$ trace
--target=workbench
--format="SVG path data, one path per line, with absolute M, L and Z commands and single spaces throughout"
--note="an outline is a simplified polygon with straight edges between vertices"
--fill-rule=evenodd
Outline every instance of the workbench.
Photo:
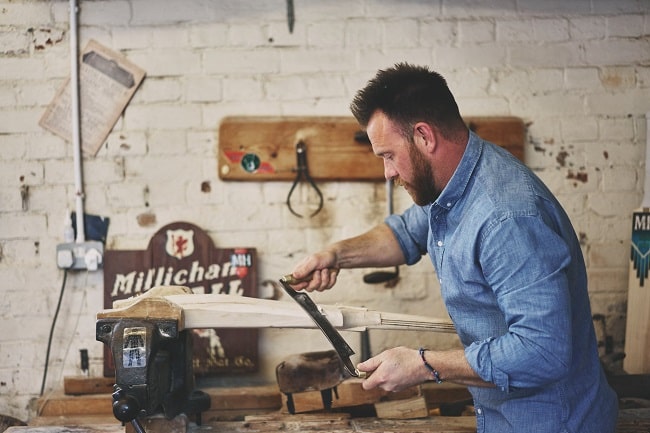
M 426 409 L 434 409 L 446 403 L 465 401 L 470 396 L 465 387 L 448 383 L 440 384 L 428 383 L 397 393 L 390 393 L 376 389 L 367 391 L 362 389 L 362 379 L 349 379 L 338 385 L 338 396 L 333 402 L 331 411 L 323 411 L 320 392 L 306 392 L 294 396 L 298 413 L 291 415 L 287 410 L 285 397 L 280 392 L 276 384 L 230 387 L 207 387 L 201 388 L 211 396 L 211 408 L 202 415 L 203 426 L 189 421 L 188 433 L 223 433 L 292 432 L 373 433 L 476 432 L 475 417 L 463 411 L 461 416 L 442 416 L 451 412 L 421 411 L 423 401 Z M 38 400 L 39 414 L 23 427 L 8 427 L 6 433 L 122 433 L 126 430 L 113 416 L 111 407 L 113 378 L 67 377 L 64 381 L 64 391 L 47 394 Z M 650 433 L 650 401 L 647 397 L 646 381 L 638 377 L 629 377 L 643 388 L 634 389 L 625 376 L 613 382 L 618 393 L 628 397 L 622 398 L 617 433 Z M 145 425 L 148 433 L 157 429 Z M 374 407 L 376 414 L 363 408 Z M 174 433 L 169 428 L 164 433 Z
M 436 432 L 441 433 L 476 432 L 474 416 L 447 417 L 437 416 L 415 419 L 397 420 L 381 419 L 370 417 L 351 417 L 347 414 L 304 414 L 290 415 L 282 413 L 272 413 L 263 415 L 253 415 L 241 421 L 220 421 L 198 426 L 191 423 L 187 433 L 242 433 L 290 432 L 294 433 L 311 432 L 350 433 L 377 433 L 381 432 L 406 433 Z M 123 433 L 126 429 L 118 423 L 105 423 L 95 425 L 63 426 L 41 426 L 9 427 L 5 433 Z M 616 433 L 650 433 L 650 409 L 645 409 L 622 410 Z
M 279 414 L 256 415 L 247 417 L 242 421 L 227 421 L 215 422 L 198 426 L 191 423 L 187 433 L 212 432 L 216 433 L 269 432 L 288 432 L 299 433 L 304 432 L 359 433 L 375 433 L 391 431 L 395 433 L 444 432 L 476 432 L 475 418 L 470 416 L 456 417 L 430 417 L 418 419 L 402 420 L 392 420 L 372 418 L 353 418 L 346 414 L 303 414 L 291 415 Z M 66 427 L 62 426 L 41 426 L 11 427 L 5 432 L 10 433 L 122 433 L 126 430 L 118 423 L 87 426 Z

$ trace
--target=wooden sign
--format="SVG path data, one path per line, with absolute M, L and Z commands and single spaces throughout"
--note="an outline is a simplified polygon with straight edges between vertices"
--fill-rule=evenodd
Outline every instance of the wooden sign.
M 106 250 L 104 260 L 104 308 L 112 308 L 113 302 L 139 295 L 156 286 L 173 285 L 190 287 L 195 294 L 227 294 L 253 298 L 257 297 L 257 258 L 255 248 L 215 248 L 211 239 L 201 228 L 186 222 L 176 222 L 162 227 L 151 239 L 146 250 L 139 251 L 125 250 Z M 193 329 L 194 359 L 194 373 L 198 376 L 252 372 L 258 370 L 258 329 L 229 328 L 225 329 Z M 104 347 L 104 376 L 114 376 L 113 360 L 109 349 Z

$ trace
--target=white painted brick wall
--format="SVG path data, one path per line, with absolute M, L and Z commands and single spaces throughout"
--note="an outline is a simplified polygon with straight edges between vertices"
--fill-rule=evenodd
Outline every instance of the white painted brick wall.
M 84 158 L 85 212 L 110 217 L 108 249 L 144 249 L 153 233 L 169 222 L 185 220 L 205 228 L 218 246 L 256 246 L 260 259 L 260 281 L 283 275 L 306 253 L 343 237 L 355 235 L 383 219 L 386 207 L 383 183 L 321 183 L 326 208 L 316 219 L 297 220 L 285 206 L 288 182 L 221 182 L 217 172 L 218 123 L 227 115 L 347 115 L 350 98 L 377 70 L 401 61 L 431 65 L 446 77 L 464 115 L 515 115 L 528 123 L 526 161 L 555 192 L 576 225 L 587 263 L 593 312 L 605 314 L 617 350 L 623 350 L 629 242 L 629 212 L 640 203 L 644 177 L 646 111 L 650 110 L 650 5 L 636 0 L 498 0 L 441 0 L 428 2 L 358 1 L 296 2 L 296 26 L 289 34 L 283 2 L 250 0 L 104 0 L 81 2 L 81 45 L 92 39 L 121 52 L 147 72 L 145 80 L 96 156 Z M 26 419 L 35 414 L 33 400 L 40 391 L 47 338 L 62 278 L 54 259 L 66 209 L 74 207 L 72 145 L 37 126 L 39 118 L 69 74 L 68 3 L 39 0 L 0 0 L 0 291 L 0 323 L 0 413 Z M 46 391 L 61 388 L 63 376 L 79 374 L 78 350 L 88 348 L 92 375 L 102 374 L 102 346 L 94 337 L 95 313 L 102 308 L 102 273 L 70 273 L 54 340 Z M 413 267 L 401 267 L 402 282 L 393 290 L 363 285 L 361 277 L 370 270 L 343 271 L 337 290 L 318 295 L 317 302 L 359 304 L 382 310 L 445 316 L 431 264 L 425 259 Z M 261 371 L 251 379 L 273 382 L 275 364 L 288 353 L 323 349 L 308 331 L 264 330 L 260 341 Z M 373 351 L 399 344 L 447 348 L 457 345 L 456 337 L 415 334 L 407 341 L 390 333 L 373 333 Z M 411 204 L 407 193 L 395 190 L 396 212 Z M 19 187 L 29 185 L 28 209 L 24 210 Z M 142 226 L 138 221 L 143 214 L 156 218 L 152 226 Z M 315 342 L 296 348 L 295 340 Z

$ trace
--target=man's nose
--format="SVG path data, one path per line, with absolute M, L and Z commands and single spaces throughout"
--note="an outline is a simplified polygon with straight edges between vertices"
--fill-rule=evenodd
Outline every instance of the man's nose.
M 395 178 L 398 174 L 396 170 L 390 164 L 385 161 L 384 162 L 384 173 L 385 179 L 389 180 Z

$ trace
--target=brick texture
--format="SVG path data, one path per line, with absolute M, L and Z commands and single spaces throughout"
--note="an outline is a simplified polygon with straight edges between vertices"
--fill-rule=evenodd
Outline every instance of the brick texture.
M 446 76 L 464 115 L 519 115 L 528 125 L 526 161 L 556 193 L 573 220 L 582 242 L 590 279 L 593 311 L 605 315 L 617 351 L 623 351 L 631 210 L 641 202 L 645 168 L 645 112 L 650 110 L 650 40 L 647 29 L 650 18 L 649 2 L 633 0 L 517 1 L 440 0 L 431 2 L 367 1 L 296 2 L 296 28 L 289 34 L 283 2 L 250 0 L 208 2 L 200 0 L 107 0 L 81 3 L 81 46 L 91 38 L 123 54 L 148 72 L 147 77 L 96 156 L 84 158 L 85 212 L 110 217 L 108 249 L 144 249 L 151 235 L 164 224 L 180 220 L 192 222 L 208 231 L 218 246 L 256 246 L 260 257 L 260 282 L 286 274 L 302 255 L 341 237 L 355 235 L 384 219 L 386 206 L 383 183 L 333 183 L 320 185 L 326 198 L 324 211 L 313 219 L 296 220 L 285 207 L 288 183 L 222 183 L 217 174 L 218 124 L 228 115 L 347 116 L 350 98 L 377 70 L 399 61 L 428 64 Z M 39 0 L 0 0 L 0 292 L 0 324 L 0 413 L 27 420 L 37 409 L 29 402 L 39 394 L 48 335 L 63 274 L 55 264 L 55 248 L 62 240 L 63 218 L 75 199 L 71 144 L 38 127 L 39 118 L 69 74 L 68 3 Z M 79 349 L 89 348 L 92 375 L 102 374 L 102 345 L 94 340 L 94 319 L 102 304 L 102 272 L 68 274 L 66 293 L 55 332 L 46 391 L 60 389 L 63 376 L 79 374 Z M 400 269 L 404 280 L 391 290 L 363 284 L 364 269 L 342 272 L 337 290 L 317 295 L 320 303 L 343 303 L 414 314 L 446 315 L 432 267 L 426 259 L 416 266 Z M 275 365 L 288 353 L 326 348 L 308 331 L 284 332 L 262 331 L 260 372 L 244 379 L 273 382 Z M 414 333 L 407 336 L 373 332 L 371 344 L 374 352 L 395 344 L 453 347 L 459 343 L 452 337 Z M 395 211 L 404 210 L 411 201 L 401 189 L 395 190 Z M 20 195 L 28 187 L 27 201 Z

